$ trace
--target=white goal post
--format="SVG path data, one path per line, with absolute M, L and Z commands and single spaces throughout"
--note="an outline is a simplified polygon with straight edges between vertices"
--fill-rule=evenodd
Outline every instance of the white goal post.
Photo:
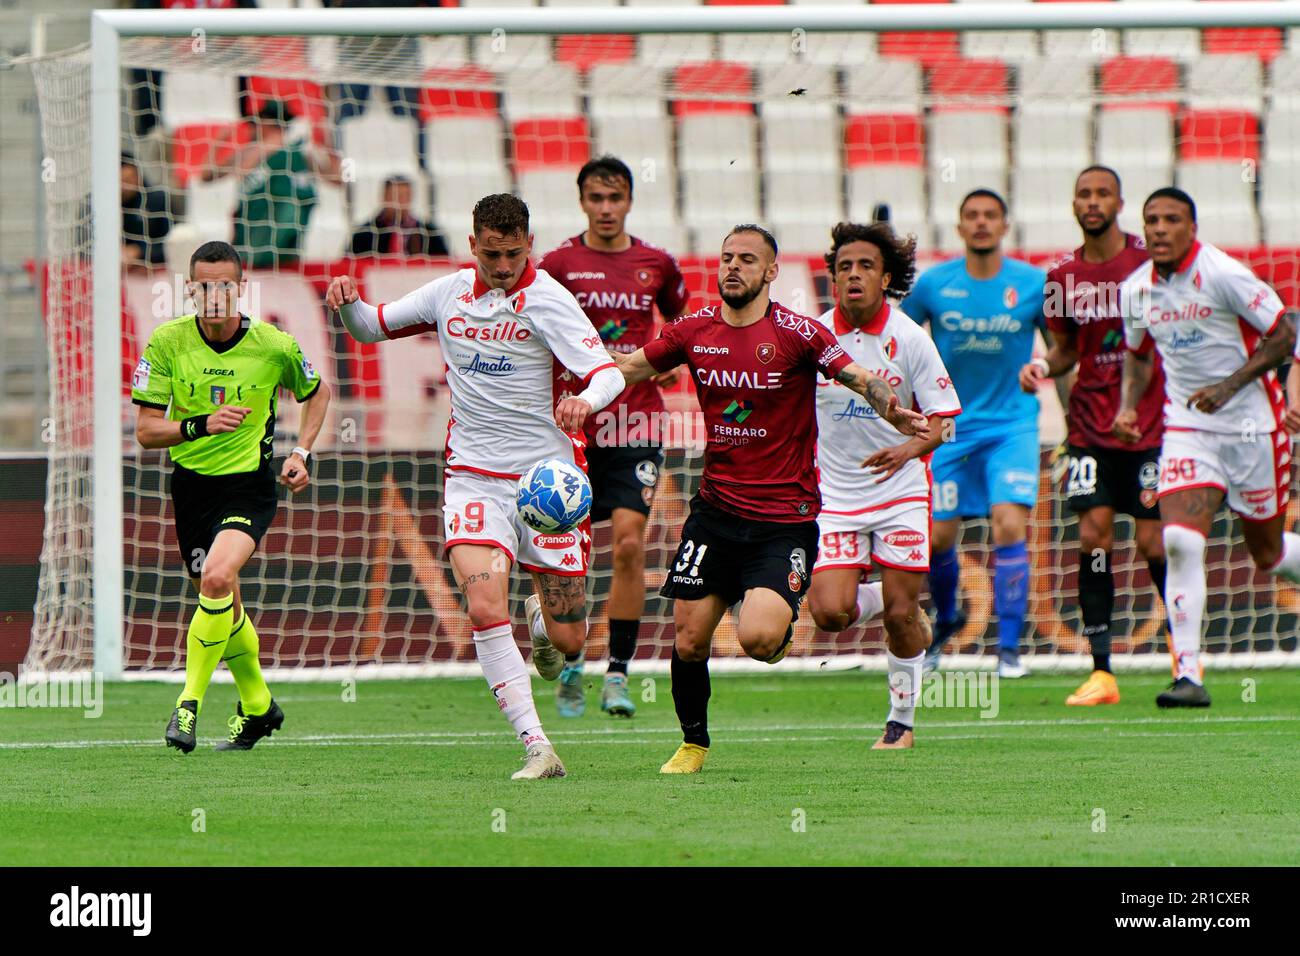
M 497 30 L 520 34 L 623 34 L 920 31 L 1118 30 L 1131 28 L 1300 27 L 1300 4 L 1269 2 L 1094 3 L 817 6 L 618 7 L 472 8 L 258 11 L 96 11 L 92 17 L 90 113 L 92 216 L 101 225 L 121 222 L 119 171 L 109 158 L 119 154 L 123 103 L 121 45 L 125 38 L 207 36 L 345 36 L 482 35 Z M 121 438 L 122 292 L 121 237 L 113 228 L 98 228 L 93 239 L 93 564 L 93 602 L 94 668 L 110 680 L 123 676 L 124 569 L 123 564 L 123 450 Z M 1253 664 L 1296 663 L 1295 652 L 1272 651 L 1250 658 Z

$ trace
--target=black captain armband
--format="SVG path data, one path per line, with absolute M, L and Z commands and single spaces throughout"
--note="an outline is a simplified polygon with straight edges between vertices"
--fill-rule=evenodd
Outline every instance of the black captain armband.
M 191 441 L 201 437 L 208 436 L 208 415 L 199 415 L 184 419 L 181 423 L 181 436 L 183 441 Z

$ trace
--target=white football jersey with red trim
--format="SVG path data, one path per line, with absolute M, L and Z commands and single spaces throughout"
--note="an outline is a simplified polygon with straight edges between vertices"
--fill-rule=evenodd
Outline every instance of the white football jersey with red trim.
M 927 463 L 913 458 L 883 483 L 861 464 L 874 452 L 908 440 L 876 413 L 858 393 L 835 381 L 817 381 L 818 461 L 824 514 L 861 514 L 908 502 L 929 503 L 930 493 Z M 886 380 L 898 397 L 900 405 L 930 415 L 959 415 L 961 408 L 956 391 L 931 337 L 900 309 L 885 302 L 874 317 L 860 328 L 853 328 L 836 307 L 820 316 L 819 321 L 833 331 L 845 353 L 856 363 Z
M 466 471 L 494 477 L 517 478 L 539 460 L 555 458 L 585 466 L 581 431 L 569 436 L 554 423 L 554 361 L 559 362 L 585 383 L 601 368 L 615 367 L 598 334 L 573 296 L 544 271 L 537 271 L 530 263 L 518 283 L 509 290 L 488 289 L 472 267 L 435 280 L 396 301 L 379 306 L 379 325 L 389 339 L 436 330 L 447 367 L 446 375 L 451 394 L 451 412 L 447 440 L 447 471 Z
M 1128 348 L 1134 351 L 1159 350 L 1166 379 L 1165 427 L 1226 433 L 1271 432 L 1280 427 L 1283 410 L 1282 388 L 1273 370 L 1240 389 L 1219 411 L 1209 414 L 1187 406 L 1189 398 L 1200 389 L 1216 384 L 1240 369 L 1257 348 L 1258 342 L 1275 328 L 1286 309 L 1275 291 L 1243 264 L 1209 243 L 1195 242 L 1176 269 L 1166 280 L 1159 277 L 1153 264 L 1140 266 L 1120 286 L 1120 302 Z

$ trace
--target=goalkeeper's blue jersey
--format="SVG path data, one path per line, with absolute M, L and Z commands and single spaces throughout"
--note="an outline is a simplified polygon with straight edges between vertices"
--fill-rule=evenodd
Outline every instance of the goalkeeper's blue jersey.
M 963 411 L 958 422 L 958 433 L 964 435 L 986 431 L 1036 427 L 1039 406 L 1036 396 L 1023 392 L 1018 385 L 1019 369 L 1032 358 L 1035 329 L 1043 326 L 1045 272 L 1025 262 L 1004 257 L 999 273 L 992 279 L 976 280 L 967 273 L 964 256 L 933 266 L 919 277 L 901 309 L 919 323 L 929 321 L 931 334 L 962 401 Z

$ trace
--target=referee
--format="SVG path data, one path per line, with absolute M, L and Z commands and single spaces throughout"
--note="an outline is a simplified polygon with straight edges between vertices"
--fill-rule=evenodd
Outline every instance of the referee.
M 272 699 L 260 669 L 258 637 L 240 598 L 238 575 L 276 515 L 277 495 L 272 455 L 278 388 L 288 389 L 302 405 L 299 442 L 282 467 L 279 480 L 295 494 L 309 485 L 309 451 L 321 429 L 329 402 L 329 391 L 292 336 L 267 323 L 240 314 L 236 303 L 246 286 L 238 253 L 230 243 L 214 241 L 202 244 L 191 257 L 188 290 L 200 311 L 167 322 L 153 332 L 132 378 L 132 400 L 139 408 L 135 436 L 144 449 L 170 448 L 173 467 L 170 485 L 182 563 L 199 590 L 199 607 L 188 625 L 185 684 L 165 733 L 166 744 L 188 754 L 196 747 L 196 722 L 207 687 L 219 661 L 227 662 L 241 698 L 227 740 L 218 744 L 218 750 L 246 750 L 281 726 L 285 715 Z

